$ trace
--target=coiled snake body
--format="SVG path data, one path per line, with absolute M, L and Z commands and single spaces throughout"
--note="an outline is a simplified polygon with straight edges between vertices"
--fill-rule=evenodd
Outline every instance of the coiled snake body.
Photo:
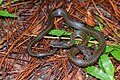
M 71 48 L 69 53 L 68 56 L 69 60 L 75 64 L 76 65 L 80 66 L 85 67 L 94 63 L 98 60 L 99 56 L 101 55 L 105 48 L 106 44 L 105 45 L 105 40 L 104 35 L 100 32 L 91 28 L 87 27 L 86 26 L 85 24 L 78 22 L 73 21 L 70 17 L 70 16 L 66 10 L 60 9 L 58 9 L 54 11 L 49 13 L 48 16 L 48 26 L 43 31 L 39 33 L 37 37 L 31 41 L 28 45 L 28 51 L 30 55 L 37 57 L 42 57 L 52 55 L 56 52 L 58 47 L 64 48 L 65 46 L 65 48 L 69 47 L 71 47 Z M 48 53 L 44 53 L 36 54 L 31 51 L 31 47 L 37 42 L 43 38 L 43 36 L 47 34 L 53 27 L 53 18 L 56 16 L 62 16 L 67 24 L 71 26 L 72 27 L 77 30 L 77 31 L 72 34 L 70 38 L 71 38 L 71 42 L 70 45 L 67 45 L 63 46 L 65 44 L 62 44 L 62 46 L 57 46 L 55 43 L 56 46 L 53 47 L 57 47 L 56 48 Z M 81 44 L 78 45 L 79 48 L 83 46 L 81 45 L 84 45 L 86 41 L 86 37 L 88 34 L 93 37 L 99 42 L 98 49 L 94 51 L 94 53 L 91 57 L 86 60 L 82 60 L 77 58 L 76 56 L 77 52 L 78 54 L 79 52 L 78 48 L 74 47 L 72 47 L 70 46 L 73 46 L 74 39 L 75 37 L 73 36 L 78 35 L 82 36 L 82 40 L 83 39 Z

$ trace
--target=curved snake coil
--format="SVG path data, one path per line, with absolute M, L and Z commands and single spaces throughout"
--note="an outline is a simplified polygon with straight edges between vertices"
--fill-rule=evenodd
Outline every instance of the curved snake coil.
M 66 10 L 62 9 L 58 9 L 54 11 L 49 13 L 48 16 L 48 24 L 46 28 L 41 32 L 39 33 L 37 37 L 32 40 L 28 45 L 28 51 L 30 55 L 37 57 L 42 57 L 52 55 L 57 51 L 57 49 L 61 47 L 61 48 L 65 48 L 70 47 L 72 48 L 70 50 L 69 54 L 68 55 L 69 60 L 76 65 L 80 66 L 85 67 L 94 63 L 98 60 L 99 56 L 101 55 L 104 50 L 106 46 L 106 42 L 104 36 L 101 32 L 98 31 L 93 29 L 93 28 L 88 27 L 84 24 L 79 22 L 76 22 L 71 19 L 69 14 Z M 62 16 L 67 24 L 71 26 L 72 27 L 77 30 L 76 34 L 72 34 L 71 37 L 71 43 L 69 44 L 65 44 L 64 46 L 64 43 L 60 44 L 59 45 L 59 41 L 58 44 L 54 43 L 54 42 L 50 44 L 54 44 L 53 47 L 57 47 L 56 48 L 48 53 L 44 53 L 36 54 L 31 51 L 31 47 L 37 42 L 43 38 L 43 36 L 45 36 L 53 27 L 53 18 L 56 16 Z M 78 48 L 74 47 L 72 47 L 71 46 L 75 45 L 74 44 L 74 36 L 72 35 L 78 35 L 82 36 L 83 41 L 82 44 L 80 44 L 78 45 L 79 49 L 81 47 L 83 47 L 81 46 L 85 44 L 84 39 L 86 42 L 86 37 L 83 37 L 87 35 L 86 34 L 91 36 L 93 37 L 99 42 L 98 49 L 94 51 L 94 53 L 91 57 L 86 60 L 82 60 L 77 58 L 76 56 L 77 52 L 78 54 L 79 52 Z

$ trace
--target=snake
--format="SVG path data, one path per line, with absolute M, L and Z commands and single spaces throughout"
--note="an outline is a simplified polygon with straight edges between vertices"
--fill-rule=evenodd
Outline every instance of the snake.
M 67 16 L 68 17 L 70 17 L 67 11 L 62 9 L 58 9 L 54 11 L 50 11 L 48 15 L 48 18 L 47 23 L 48 23 L 46 28 L 41 32 L 37 35 L 37 37 L 30 41 L 28 44 L 27 48 L 28 52 L 31 56 L 38 57 L 43 57 L 52 55 L 56 52 L 58 48 L 53 49 L 53 50 L 47 53 L 41 53 L 37 54 L 33 52 L 32 51 L 32 46 L 33 46 L 45 36 L 54 26 L 53 22 L 54 24 L 54 20 L 53 20 L 55 16 L 63 16 L 66 22 L 69 23 L 66 21 L 69 21 L 69 18 L 67 20 Z M 72 46 L 74 42 L 72 40 L 71 42 L 72 43 L 68 44 Z M 84 24 L 79 24 L 82 26 L 84 26 Z M 61 12 L 62 12 L 62 13 L 61 14 Z M 65 19 L 65 17 L 66 17 L 66 18 Z M 71 39 L 72 39 L 72 38 L 71 37 Z M 66 47 L 66 46 L 65 45 L 65 47 Z M 69 47 L 69 46 L 68 45 L 68 47 Z
M 54 14 L 51 10 L 48 15 L 48 19 L 47 22 L 48 24 L 46 28 L 41 32 L 36 36 L 38 37 L 36 37 L 28 43 L 27 50 L 28 48 L 28 53 L 33 56 L 36 57 L 43 57 L 53 55 L 57 50 L 57 48 L 56 48 L 51 51 L 47 53 L 41 53 L 37 54 L 33 52 L 32 51 L 32 46 L 33 46 L 39 41 L 52 29 L 54 25 L 53 24 L 53 18 L 55 14 L 55 12 Z
M 52 55 L 56 52 L 58 48 L 67 48 L 71 47 L 71 48 L 69 52 L 68 57 L 71 63 L 72 62 L 74 64 L 78 66 L 84 67 L 94 64 L 98 59 L 103 52 L 106 46 L 106 43 L 103 33 L 101 33 L 101 32 L 90 27 L 87 27 L 84 23 L 78 22 L 72 20 L 69 14 L 66 10 L 62 9 L 57 9 L 53 11 L 48 14 L 48 24 L 46 28 L 41 32 L 39 33 L 37 37 L 32 40 L 28 45 L 28 51 L 30 55 L 37 57 L 42 57 Z M 55 49 L 46 54 L 47 53 L 44 53 L 36 54 L 31 51 L 31 48 L 34 44 L 35 46 L 35 43 L 42 39 L 44 35 L 45 36 L 53 27 L 53 18 L 56 17 L 58 16 L 62 16 L 63 17 L 65 22 L 69 25 L 76 30 L 78 31 L 74 33 L 73 31 L 73 33 L 70 38 L 71 38 L 71 42 L 70 40 L 71 43 L 66 45 L 66 43 L 64 46 L 64 43 L 60 44 L 56 44 L 52 43 L 55 45 L 52 45 L 56 48 Z M 83 60 L 76 57 L 76 55 L 80 52 L 78 48 L 80 48 L 87 42 L 85 42 L 87 38 L 86 39 L 86 34 L 91 36 L 95 38 L 98 42 L 99 43 L 98 48 L 98 49 L 94 51 L 94 53 L 91 57 L 86 60 Z M 83 42 L 76 47 L 72 45 L 74 45 L 74 40 L 76 35 L 78 35 L 82 36 L 83 41 L 81 41 Z

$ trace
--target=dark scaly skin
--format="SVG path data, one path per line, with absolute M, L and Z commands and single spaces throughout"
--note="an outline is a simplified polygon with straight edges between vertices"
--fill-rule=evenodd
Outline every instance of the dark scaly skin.
M 40 54 L 36 54 L 32 52 L 32 50 L 31 49 L 33 45 L 34 45 L 43 38 L 43 36 L 45 36 L 53 28 L 53 19 L 55 16 L 63 16 L 65 20 L 65 21 L 69 21 L 69 18 L 68 17 L 69 17 L 69 14 L 67 13 L 68 12 L 62 9 L 58 9 L 52 12 L 51 12 L 48 14 L 48 24 L 47 27 L 42 32 L 39 33 L 36 38 L 35 38 L 31 42 L 30 41 L 27 48 L 28 49 L 28 52 L 31 55 L 35 57 L 45 57 L 45 56 L 50 56 L 51 55 L 53 55 L 57 51 L 57 48 L 56 48 L 48 53 L 40 53 Z M 81 24 L 81 26 L 85 24 Z M 62 13 L 61 13 L 62 12 Z M 67 18 L 68 18 L 68 19 Z M 72 45 L 73 45 L 73 44 Z
M 36 38 L 35 38 L 30 42 L 29 43 L 27 49 L 28 49 L 28 53 L 31 55 L 35 57 L 43 57 L 53 55 L 57 50 L 57 48 L 56 48 L 48 53 L 43 53 L 37 54 L 33 53 L 31 49 L 33 45 L 34 45 L 44 37 L 42 36 L 45 36 L 53 27 L 53 17 L 54 13 L 50 12 L 48 15 L 48 24 L 46 28 L 41 32 L 40 32 Z
M 97 40 L 99 43 L 98 50 L 95 51 L 93 55 L 94 56 L 92 56 L 87 60 L 81 60 L 75 57 L 75 56 L 79 51 L 76 47 L 72 47 L 68 56 L 69 56 L 69 60 L 71 61 L 76 65 L 80 66 L 85 67 L 94 63 L 98 60 L 99 56 L 101 55 L 105 48 L 106 44 L 105 45 L 105 40 L 104 35 L 100 32 L 91 28 L 86 27 L 84 24 L 78 22 L 72 21 L 67 11 L 62 9 L 58 9 L 54 11 L 48 15 L 48 27 L 46 27 L 46 29 L 41 32 L 34 40 L 29 43 L 28 48 L 28 52 L 33 56 L 38 57 L 42 57 L 50 55 L 52 55 L 56 52 L 57 48 L 49 53 L 48 54 L 42 53 L 43 54 L 38 54 L 32 53 L 31 48 L 35 43 L 42 39 L 44 35 L 45 35 L 52 29 L 53 23 L 53 17 L 56 16 L 62 16 L 67 24 L 74 28 L 90 35 L 97 39 Z M 81 47 L 82 46 L 81 44 L 77 47 Z M 82 37 L 82 34 L 81 35 Z
M 75 64 L 76 65 L 82 67 L 86 67 L 93 64 L 97 61 L 99 57 L 102 53 L 104 50 L 106 46 L 105 40 L 103 34 L 99 32 L 98 32 L 96 29 L 94 33 L 96 34 L 94 35 L 99 34 L 98 37 L 96 37 L 92 34 L 91 35 L 95 37 L 97 40 L 99 42 L 98 49 L 94 51 L 94 53 L 91 57 L 86 60 L 82 60 L 77 58 L 76 55 L 78 52 L 79 54 L 79 50 L 78 49 L 79 47 L 80 49 L 83 45 L 79 45 L 77 46 L 78 48 L 75 48 L 77 47 L 72 47 L 68 55 L 69 60 Z
M 83 24 L 78 22 L 72 21 L 69 15 L 66 11 L 62 9 L 59 9 L 55 11 L 58 12 L 57 16 L 63 16 L 66 23 L 72 27 L 76 29 L 84 32 L 95 38 L 96 38 L 96 39 L 99 43 L 97 51 L 96 49 L 94 53 L 89 59 L 85 60 L 81 60 L 75 57 L 75 56 L 79 51 L 76 47 L 72 47 L 69 54 L 68 53 L 69 59 L 69 60 L 73 62 L 74 64 L 82 67 L 86 67 L 86 66 L 94 64 L 98 59 L 100 55 L 101 55 L 104 50 L 106 46 L 106 42 L 103 34 L 100 32 L 89 27 L 87 27 Z M 81 45 L 81 44 L 77 46 L 79 47 L 83 46 Z
M 106 46 L 106 42 L 103 34 L 100 32 L 91 28 L 89 28 L 83 25 L 81 27 L 81 23 L 77 22 L 71 20 L 67 13 L 65 14 L 64 12 L 67 12 L 65 11 L 62 13 L 62 10 L 61 12 L 63 15 L 66 22 L 68 24 L 76 29 L 77 29 L 86 33 L 90 35 L 91 37 L 92 35 L 95 39 L 96 37 L 96 39 L 99 43 L 98 50 L 95 50 L 94 54 L 88 59 L 86 60 L 81 60 L 75 57 L 75 56 L 79 51 L 76 47 L 72 47 L 68 55 L 69 56 L 69 60 L 71 61 L 76 65 L 83 67 L 85 67 L 89 65 L 93 64 L 97 61 L 99 57 L 102 53 L 104 50 Z M 80 46 L 79 44 L 78 48 Z M 59 12 L 60 14 L 60 11 Z

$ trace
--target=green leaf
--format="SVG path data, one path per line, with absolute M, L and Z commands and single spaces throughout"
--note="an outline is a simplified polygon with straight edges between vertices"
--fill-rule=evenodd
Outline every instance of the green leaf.
M 12 0 L 15 2 L 20 1 L 18 0 Z
M 103 71 L 93 66 L 89 67 L 88 67 L 84 70 L 88 71 L 86 72 L 93 76 L 99 79 L 104 80 L 110 80 L 110 79 L 107 74 Z
M 103 24 L 99 23 L 98 22 L 99 26 L 99 27 L 103 28 Z
M 106 51 L 104 52 L 111 52 L 112 56 L 117 60 L 120 61 L 120 47 L 118 46 L 111 46 L 113 47 L 109 46 L 106 46 Z
M 20 0 L 12 0 L 11 4 L 12 3 L 14 3 Z
M 111 52 L 113 49 L 114 48 L 110 46 L 106 46 L 105 52 Z
M 97 30 L 100 31 L 100 27 L 99 26 L 95 26 L 94 30 L 95 29 Z
M 99 23 L 100 30 L 104 29 L 103 28 L 103 24 Z
M 71 36 L 69 35 L 73 34 L 65 31 L 63 35 L 67 36 Z
M 95 40 L 95 38 L 90 36 L 90 41 L 91 41 Z
M 104 22 L 102 18 L 98 16 L 96 17 L 102 22 Z
M 79 40 L 75 40 L 75 44 L 78 44 L 79 42 Z
M 0 0 L 0 6 L 2 4 L 3 0 Z
M 99 31 L 103 30 L 103 24 L 99 23 L 97 24 L 99 25 L 94 28 L 95 29 Z M 96 17 L 102 22 L 104 22 L 102 18 L 98 16 Z
M 99 31 L 103 30 L 103 24 L 99 23 L 97 24 L 99 25 L 94 28 L 95 29 Z
M 58 36 L 63 36 L 61 35 L 69 36 L 72 34 L 70 33 L 69 33 L 63 30 L 52 30 L 47 34 Z
M 100 63 L 102 64 L 100 64 L 102 69 L 104 69 L 104 70 L 108 76 L 109 76 L 110 80 L 114 80 L 114 67 L 111 61 L 108 56 L 108 55 L 105 54 L 101 56 L 100 59 Z
M 7 17 L 18 17 L 13 14 L 8 13 L 5 9 L 4 11 L 0 11 L 0 16 Z
M 78 44 L 79 42 L 79 40 L 75 40 L 74 44 Z M 69 44 L 70 44 L 70 41 L 66 42 Z
M 120 48 L 119 44 L 118 46 L 114 46 L 112 47 L 115 51 L 115 49 L 120 49 Z M 116 45 L 117 45 L 117 44 L 116 43 Z
M 60 36 L 64 34 L 66 32 L 63 30 L 52 30 L 47 34 L 53 35 Z
M 114 58 L 119 61 L 120 61 L 120 49 L 118 48 L 119 49 L 114 49 L 111 53 Z
M 104 71 L 104 67 L 102 66 L 102 62 L 99 58 L 99 66 L 102 71 Z
M 88 43 L 88 47 L 89 47 L 93 46 L 93 43 Z

